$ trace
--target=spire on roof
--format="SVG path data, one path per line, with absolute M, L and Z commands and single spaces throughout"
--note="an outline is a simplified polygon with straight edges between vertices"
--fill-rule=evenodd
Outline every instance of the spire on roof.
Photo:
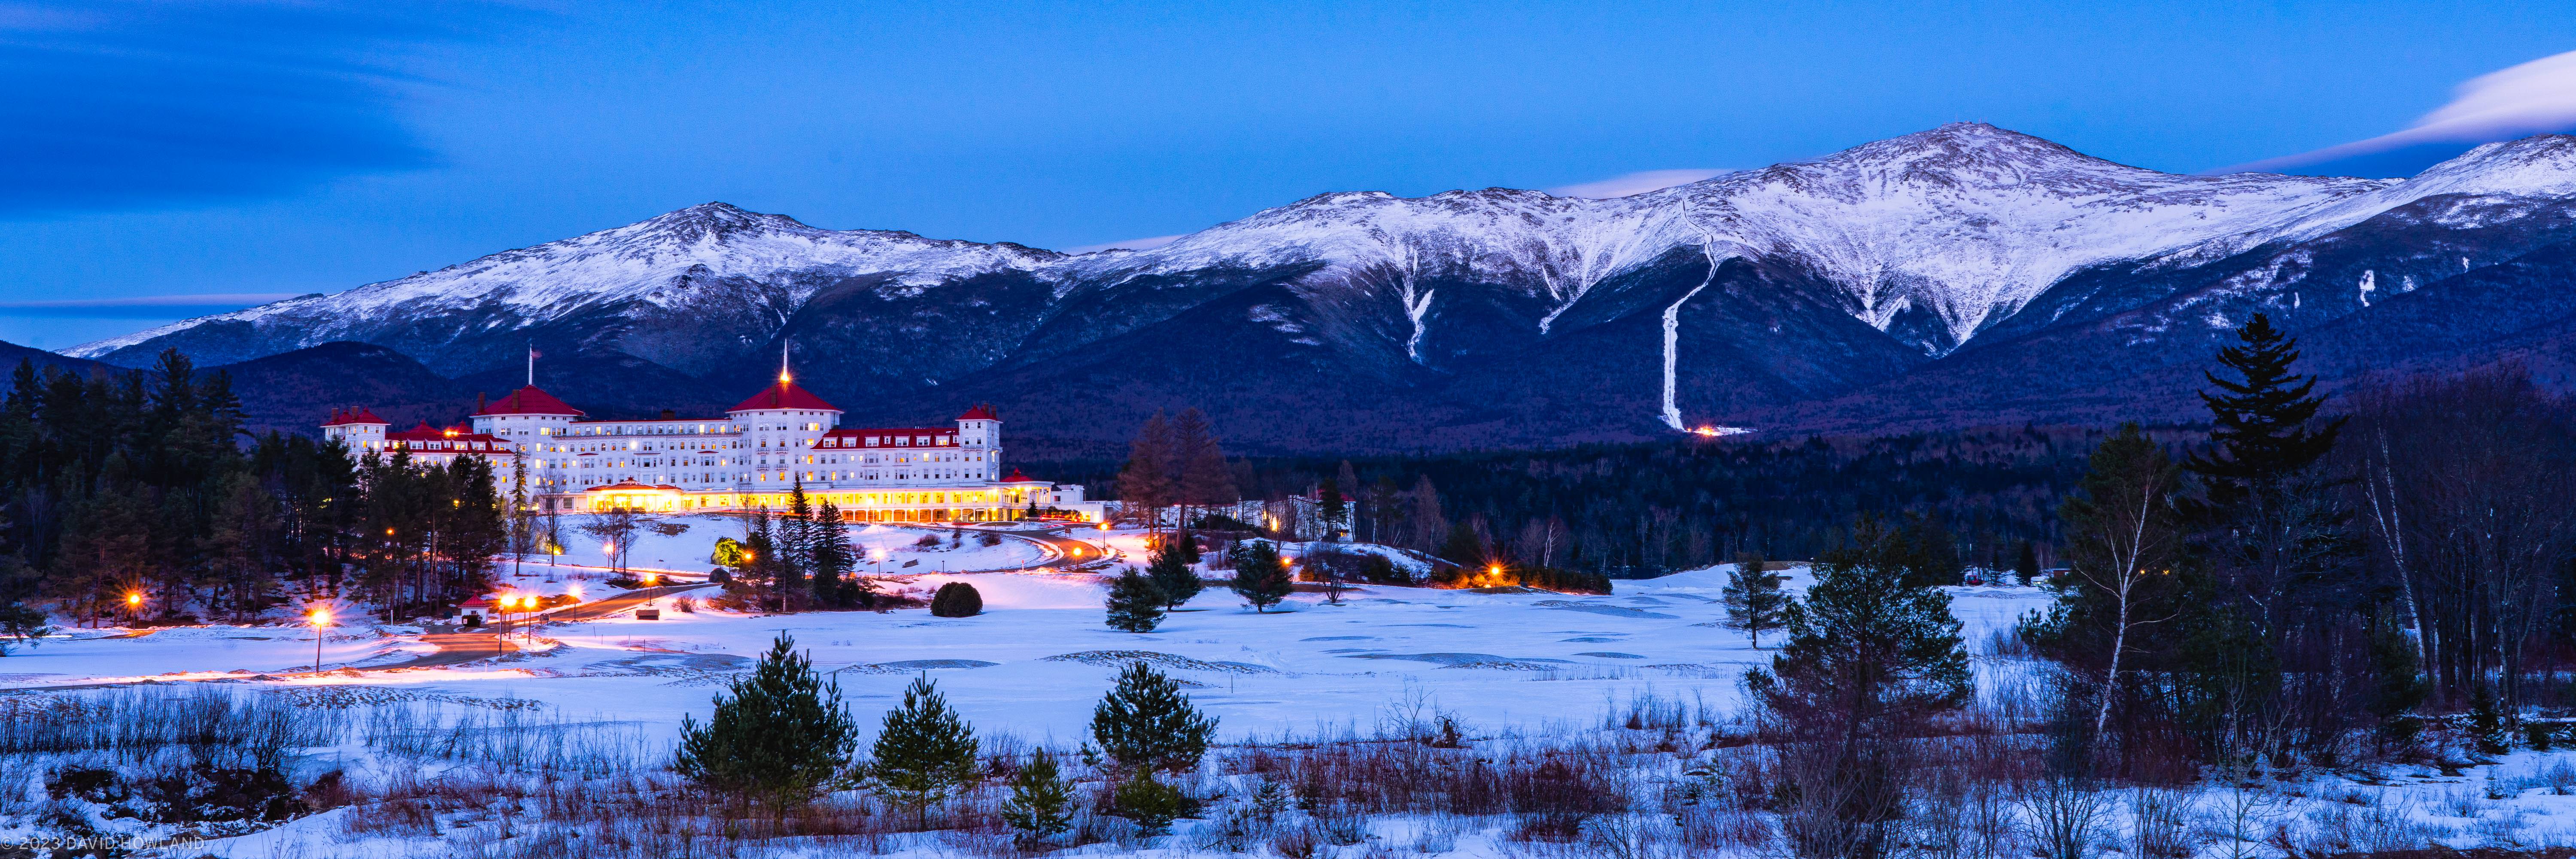
M 782 336 L 781 349 L 781 368 L 778 380 L 782 383 L 792 382 L 792 378 L 789 368 L 789 342 Z

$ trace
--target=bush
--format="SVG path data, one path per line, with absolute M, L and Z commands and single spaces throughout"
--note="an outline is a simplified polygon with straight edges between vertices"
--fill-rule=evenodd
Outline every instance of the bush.
M 970 617 L 981 613 L 983 605 L 979 592 L 970 584 L 963 582 L 948 582 L 939 587 L 931 600 L 930 613 L 936 617 L 953 618 Z
M 1127 780 L 1118 785 L 1112 793 L 1110 814 L 1134 821 L 1143 834 L 1149 836 L 1165 834 L 1174 820 L 1199 814 L 1199 804 L 1179 789 L 1154 778 L 1150 770 L 1139 769 Z
M 921 548 L 933 548 L 942 545 L 942 540 L 935 534 L 925 534 L 917 540 L 914 545 Z

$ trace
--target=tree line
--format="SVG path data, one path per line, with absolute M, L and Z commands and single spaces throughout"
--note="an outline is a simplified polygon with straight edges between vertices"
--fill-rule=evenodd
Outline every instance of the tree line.
M 82 375 L 20 363 L 0 408 L 0 634 L 31 634 L 50 608 L 86 622 L 172 618 L 197 614 L 246 619 L 296 597 L 319 598 L 354 589 L 392 618 L 439 613 L 488 587 L 493 556 L 528 534 L 506 514 L 500 475 L 481 457 L 460 457 L 450 467 L 414 463 L 403 453 L 354 459 L 342 444 L 276 433 L 253 437 L 245 431 L 239 402 L 224 372 L 199 373 L 184 355 L 165 351 L 150 370 Z
M 2062 670 L 2054 679 L 2067 708 L 2055 730 L 2072 768 L 2144 777 L 2169 776 L 2197 765 L 2304 759 L 2328 765 L 2383 754 L 2411 743 L 2425 711 L 2483 710 L 2506 722 L 2518 707 L 2566 704 L 2568 656 L 2576 647 L 2576 409 L 2512 366 L 2380 382 L 2329 403 L 2297 369 L 2297 345 L 2257 315 L 2220 354 L 2204 398 L 2213 416 L 2207 442 L 2172 451 L 2127 427 L 2095 449 L 2079 490 L 2061 509 L 2070 574 L 2057 580 L 2058 604 L 2022 626 L 2022 635 Z

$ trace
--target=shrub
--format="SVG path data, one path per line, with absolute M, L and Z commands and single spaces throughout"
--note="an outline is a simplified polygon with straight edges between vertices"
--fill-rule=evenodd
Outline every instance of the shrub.
M 1151 770 L 1139 769 L 1128 779 L 1117 786 L 1112 792 L 1110 813 L 1134 821 L 1143 834 L 1149 836 L 1165 834 L 1174 820 L 1199 814 L 1198 803 L 1182 791 L 1153 777 Z
M 925 534 L 917 540 L 914 545 L 921 548 L 933 548 L 942 545 L 942 540 L 935 534 Z
M 1033 847 L 1071 828 L 1069 809 L 1071 795 L 1069 787 L 1059 774 L 1059 767 L 1050 753 L 1040 751 L 1014 775 L 1011 796 L 1001 810 L 1001 818 L 1015 831 L 1015 840 L 1024 848 Z
M 963 582 L 949 582 L 938 587 L 931 601 L 930 612 L 935 617 L 951 618 L 970 617 L 981 613 L 983 605 L 979 592 L 970 584 Z

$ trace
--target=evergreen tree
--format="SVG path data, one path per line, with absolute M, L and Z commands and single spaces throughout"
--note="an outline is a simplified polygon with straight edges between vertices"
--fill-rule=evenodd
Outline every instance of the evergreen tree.
M 846 529 L 841 525 L 843 514 L 834 502 L 825 501 L 821 506 L 808 538 L 812 569 L 812 591 L 820 604 L 831 607 L 846 607 L 854 601 L 854 594 L 859 588 L 854 581 L 857 553 L 850 541 Z
M 1327 541 L 1337 539 L 1346 530 L 1343 525 L 1348 512 L 1348 504 L 1336 478 L 1328 477 L 1322 481 L 1318 490 L 1318 514 L 1325 524 Z
M 1167 609 L 1176 609 L 1200 593 L 1206 586 L 1182 555 L 1179 541 L 1173 541 L 1166 547 L 1152 551 L 1146 573 L 1162 596 Z
M 955 618 L 970 617 L 981 613 L 983 604 L 978 591 L 969 583 L 953 581 L 942 585 L 935 591 L 930 607 L 931 614 L 936 617 Z
M 2184 510 L 2197 520 L 2197 540 L 2228 589 L 2244 597 L 2239 609 L 2270 648 L 2288 646 L 2291 625 L 2310 611 L 2353 616 L 2365 594 L 2348 570 L 2358 556 L 2358 543 L 2347 533 L 2349 517 L 2333 479 L 2317 466 L 2336 440 L 2344 419 L 2319 420 L 2323 399 L 2311 393 L 2317 379 L 2296 374 L 2297 344 L 2257 313 L 2237 333 L 2239 343 L 2218 350 L 2219 371 L 2203 374 L 2218 391 L 2200 394 L 2213 415 L 2208 448 L 2189 457 L 2185 467 L 2202 477 L 2203 496 Z
M 1286 564 L 1280 556 L 1275 545 L 1267 541 L 1247 541 L 1235 547 L 1234 575 L 1229 587 L 1260 613 L 1285 599 L 1293 590 L 1293 582 Z
M 1070 808 L 1072 797 L 1070 786 L 1060 777 L 1059 768 L 1052 754 L 1040 749 L 1015 775 L 1011 783 L 1011 796 L 1002 807 L 1000 816 L 1015 833 L 1015 841 L 1024 849 L 1032 848 L 1071 828 Z
M 1907 737 L 1917 736 L 1930 715 L 1965 704 L 1972 692 L 1968 661 L 1947 595 L 1935 588 L 1907 586 L 1903 579 L 1913 551 L 1894 533 L 1861 526 L 1856 545 L 1825 554 L 1816 565 L 1816 578 L 1803 602 L 1792 604 L 1787 615 L 1787 637 L 1768 672 L 1755 671 L 1746 682 L 1785 735 L 1787 791 L 1797 799 L 1782 811 L 1784 826 L 1800 856 L 1875 858 L 1895 852 L 1895 826 L 1905 808 L 1903 780 L 1911 769 L 1901 758 Z
M 1121 768 L 1140 770 L 1185 771 L 1196 767 L 1212 739 L 1218 720 L 1198 711 L 1176 682 L 1140 660 L 1129 664 L 1120 674 L 1115 687 L 1097 705 L 1090 729 L 1096 746 Z
M 2016 583 L 2023 586 L 2029 586 L 2040 577 L 2041 571 L 2034 544 L 2028 540 L 2020 540 L 2018 547 L 2018 552 L 2013 571 Z
M 794 640 L 783 632 L 749 676 L 731 682 L 729 693 L 714 697 L 715 711 L 704 726 L 684 714 L 681 745 L 674 769 L 718 792 L 766 803 L 779 812 L 805 802 L 847 765 L 856 743 L 856 726 L 842 704 L 837 682 L 826 683 L 812 670 L 810 658 L 793 650 Z
M 781 563 L 779 586 L 783 592 L 801 589 L 814 571 L 817 522 L 814 509 L 798 478 L 792 485 L 787 506 L 777 525 L 775 537 Z
M 1721 591 L 1721 601 L 1726 613 L 1725 626 L 1746 631 L 1753 647 L 1759 649 L 1759 636 L 1764 630 L 1778 629 L 1783 625 L 1790 598 L 1782 589 L 1784 577 L 1765 569 L 1766 562 L 1760 553 L 1738 553 L 1735 565 Z
M 2257 313 L 2237 330 L 2238 344 L 2220 348 L 2217 359 L 2224 372 L 2204 372 L 2204 378 L 2220 392 L 2199 394 L 2213 415 L 2210 439 L 2216 450 L 2190 458 L 2190 469 L 2241 489 L 2256 483 L 2280 479 L 2315 462 L 2330 451 L 2344 421 L 2340 418 L 2320 423 L 2315 421 L 2324 399 L 2311 395 L 2316 378 L 2298 375 L 2292 367 L 2300 356 L 2296 341 L 2272 326 L 2266 315 Z
M 926 810 L 972 779 L 978 745 L 971 728 L 950 709 L 931 681 L 921 676 L 906 689 L 901 706 L 886 713 L 868 770 L 871 784 L 892 802 L 915 810 L 917 826 L 927 829 Z
M 1127 566 L 1112 583 L 1107 598 L 1107 625 L 1112 628 L 1135 633 L 1151 632 L 1161 621 L 1165 613 L 1165 598 L 1153 581 Z
M 1471 568 L 1484 566 L 1489 563 L 1490 553 L 1484 542 L 1467 522 L 1461 521 L 1451 526 L 1437 556 L 1461 567 Z

